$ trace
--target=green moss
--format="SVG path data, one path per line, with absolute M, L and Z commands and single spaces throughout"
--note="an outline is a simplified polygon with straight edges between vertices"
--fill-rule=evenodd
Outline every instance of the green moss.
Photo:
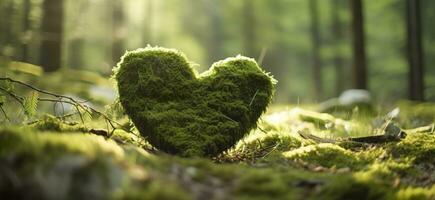
M 362 199 L 395 199 L 394 196 L 397 191 L 394 185 L 394 181 L 397 176 L 390 170 L 388 166 L 378 163 L 380 164 L 373 164 L 367 165 L 366 169 L 349 174 L 351 176 L 341 176 L 337 174 L 334 178 L 323 187 L 320 190 L 314 197 L 314 199 Z
M 381 199 L 390 199 L 392 194 L 393 194 L 393 190 L 382 183 L 360 180 L 354 177 L 344 176 L 340 176 L 334 178 L 317 192 L 311 199 L 350 199 L 354 200 Z
M 407 187 L 402 189 L 398 191 L 395 197 L 395 199 L 400 200 L 426 200 L 435 199 L 435 186 L 433 186 L 429 189 L 419 188 Z
M 341 174 L 334 174 L 310 172 L 304 171 L 299 169 L 289 168 L 284 169 L 280 168 L 248 168 L 244 169 L 238 168 L 239 174 L 234 175 L 238 180 L 234 186 L 234 193 L 232 198 L 237 199 L 327 199 L 390 199 L 396 192 L 389 183 L 389 179 L 386 179 L 382 176 L 377 177 L 379 171 L 363 173 L 355 175 L 349 173 Z
M 196 73 L 184 55 L 176 50 L 154 47 L 149 47 L 125 53 L 115 72 L 115 77 L 118 83 L 118 89 L 121 103 L 141 134 L 155 147 L 166 152 L 183 156 L 214 156 L 231 147 L 257 125 L 257 120 L 267 107 L 271 100 L 274 89 L 274 79 L 262 70 L 253 59 L 239 56 L 214 63 L 209 70 L 200 75 Z
M 187 200 L 192 199 L 192 196 L 175 184 L 172 183 L 159 181 L 157 180 L 143 186 L 140 186 L 143 188 L 137 188 L 137 186 L 126 187 L 126 191 L 123 192 L 121 196 L 120 194 L 117 199 L 128 200 L 136 200 L 140 199 L 147 200 Z
M 123 173 L 120 166 L 115 163 L 123 159 L 124 155 L 124 151 L 113 142 L 104 140 L 104 138 L 94 135 L 72 134 L 48 133 L 36 133 L 28 129 L 1 128 L 0 131 L 0 161 L 1 165 L 0 176 L 0 196 L 15 199 L 103 199 L 108 199 L 111 195 L 111 191 L 121 186 L 122 182 L 121 178 Z M 13 177 L 7 175 L 13 174 Z
M 268 170 L 261 170 L 255 171 L 251 170 L 253 171 L 248 171 L 241 177 L 237 186 L 234 192 L 237 199 L 296 199 L 297 194 L 293 193 L 294 190 L 290 189 L 288 186 L 295 182 L 295 177 L 288 175 L 284 177 L 278 177 L 284 174 L 273 173 Z
M 298 112 L 279 112 L 283 115 L 266 115 L 259 124 L 262 130 L 256 129 L 240 141 L 226 156 L 235 157 L 242 155 L 249 155 L 249 159 L 236 160 L 230 164 L 217 163 L 207 158 L 187 158 L 170 155 L 160 152 L 149 152 L 141 148 L 146 145 L 142 138 L 118 129 L 108 138 L 76 131 L 75 126 L 53 123 L 55 128 L 38 128 L 37 124 L 23 128 L 10 128 L 0 127 L 0 198 L 13 199 L 138 199 L 324 199 L 435 199 L 434 158 L 435 139 L 431 127 L 419 128 L 407 132 L 407 137 L 397 142 L 370 144 L 345 141 L 335 144 L 317 144 L 310 140 L 304 140 L 298 136 L 297 131 L 307 129 L 313 134 L 330 137 L 319 133 L 323 131 L 333 135 L 335 131 L 316 126 L 311 122 L 302 121 Z M 104 127 L 104 121 L 97 121 L 87 125 L 94 127 Z M 344 124 L 359 124 L 358 120 L 346 121 L 342 120 Z M 336 119 L 329 120 L 336 126 L 340 120 Z
M 362 160 L 364 160 L 368 162 L 373 162 L 379 160 L 386 159 L 388 155 L 386 154 L 388 154 L 384 147 L 382 146 L 371 146 L 366 144 L 366 146 L 359 149 L 355 149 L 354 151 L 358 151 L 354 154 Z
M 394 158 L 404 160 L 408 160 L 414 163 L 435 163 L 435 134 L 419 133 L 413 133 L 415 134 L 410 134 L 404 139 L 398 143 L 389 144 L 387 147 L 388 151 L 392 154 Z
M 355 156 L 353 152 L 350 151 L 333 144 L 328 144 L 324 143 L 326 144 L 311 145 L 303 147 L 290 151 L 284 152 L 283 156 L 291 160 L 307 162 L 311 164 L 319 165 L 325 167 L 332 167 L 334 166 L 338 168 L 347 167 L 355 167 L 361 163 L 358 157 Z
M 46 131 L 67 132 L 73 132 L 77 131 L 80 132 L 88 132 L 87 128 L 80 125 L 79 124 L 67 123 L 54 116 L 47 114 L 45 114 L 33 124 L 30 126 L 42 131 Z
M 5 156 L 21 154 L 33 157 L 36 159 L 42 158 L 49 159 L 66 154 L 80 154 L 89 158 L 95 158 L 102 154 L 107 154 L 119 159 L 123 157 L 124 154 L 122 149 L 113 141 L 106 141 L 103 137 L 89 134 L 67 133 L 63 134 L 46 132 L 37 133 L 29 129 L 18 129 L 6 128 L 1 130 L 0 135 L 0 155 Z
M 260 131 L 255 131 L 242 140 L 238 142 L 236 146 L 234 151 L 238 152 L 249 151 L 253 151 L 265 149 L 274 149 L 280 151 L 287 151 L 292 149 L 299 148 L 303 143 L 297 138 L 288 133 L 273 131 L 268 132 L 264 133 Z
M 297 165 L 276 165 L 272 162 L 262 163 L 217 164 L 206 158 L 185 158 L 163 154 L 153 155 L 134 145 L 119 145 L 110 139 L 90 134 L 68 133 L 36 132 L 30 129 L 0 128 L 0 198 L 10 194 L 14 197 L 70 199 L 207 199 L 368 199 L 433 199 L 435 188 L 430 180 L 426 184 L 417 183 L 432 175 L 430 171 L 419 178 L 421 171 L 411 168 L 415 164 L 421 164 L 425 161 L 416 162 L 411 158 L 417 155 L 402 151 L 405 159 L 398 159 L 393 152 L 392 144 L 367 147 L 360 149 L 345 149 L 333 144 L 315 144 L 301 147 L 300 141 L 290 134 L 283 134 L 278 132 L 257 134 L 259 140 L 265 145 L 288 144 L 290 150 L 284 153 L 278 147 L 275 153 L 280 153 L 282 159 L 288 162 L 301 161 L 330 168 L 330 170 L 313 172 Z M 403 149 L 405 143 L 415 149 L 425 149 L 432 142 L 431 137 L 411 133 L 412 137 L 397 144 L 394 150 Z M 12 187 L 11 173 L 23 184 Z M 331 169 L 350 167 L 352 169 L 346 173 L 338 172 Z M 423 151 L 423 156 L 430 154 Z M 426 164 L 430 165 L 430 158 Z M 16 196 L 23 194 L 30 196 Z M 246 141 L 248 146 L 253 145 Z M 419 144 L 418 137 L 422 140 Z
M 134 199 L 191 199 L 189 194 L 177 183 L 172 183 L 168 175 L 156 171 L 166 167 L 162 167 L 165 162 L 150 158 L 150 155 L 137 148 L 126 146 L 126 151 L 113 141 L 104 139 L 103 137 L 90 134 L 70 133 L 66 134 L 47 132 L 35 132 L 29 129 L 0 128 L 0 198 L 6 197 L 13 199 Z M 136 165 L 140 160 L 145 161 L 142 166 Z

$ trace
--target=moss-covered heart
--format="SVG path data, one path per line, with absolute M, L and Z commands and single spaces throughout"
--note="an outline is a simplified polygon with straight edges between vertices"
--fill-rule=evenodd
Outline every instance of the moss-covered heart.
M 255 127 L 258 119 L 271 101 L 274 90 L 274 79 L 262 70 L 253 59 L 240 56 L 230 58 L 214 63 L 208 71 L 198 75 L 184 55 L 176 50 L 157 47 L 149 47 L 128 52 L 124 55 L 115 70 L 115 77 L 117 81 L 120 101 L 126 112 L 140 132 L 155 147 L 166 152 L 183 156 L 214 156 L 228 149 Z

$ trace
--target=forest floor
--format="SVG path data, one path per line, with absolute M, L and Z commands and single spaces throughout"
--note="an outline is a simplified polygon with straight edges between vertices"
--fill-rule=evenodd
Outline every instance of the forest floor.
M 106 117 L 90 114 L 56 117 L 42 113 L 55 113 L 59 116 L 79 108 L 58 102 L 69 99 L 39 92 L 39 102 L 34 102 L 38 97 L 25 86 L 12 87 L 10 82 L 2 81 L 0 86 L 23 96 L 23 108 L 11 98 L 0 97 L 0 105 L 5 111 L 0 123 L 0 199 L 171 199 L 370 199 L 435 199 L 435 104 L 401 101 L 392 105 L 377 105 L 368 110 L 362 107 L 340 110 L 333 109 L 331 114 L 316 112 L 318 105 L 303 106 L 285 105 L 272 105 L 260 119 L 257 127 L 230 150 L 214 158 L 185 158 L 166 154 L 153 148 L 141 137 L 114 103 L 104 111 L 108 117 L 116 119 L 123 127 L 112 131 Z M 113 101 L 114 91 L 107 79 L 92 74 L 66 70 L 47 75 L 7 73 L 29 84 L 62 94 L 92 99 L 92 103 L 101 110 Z M 41 102 L 42 98 L 53 98 L 57 101 Z M 106 96 L 106 100 L 98 100 L 97 96 Z M 17 69 L 28 69 L 21 66 Z
M 46 115 L 30 125 L 22 126 L 0 126 L 0 196 L 12 199 L 197 199 L 435 199 L 435 136 L 434 132 L 435 112 L 435 104 L 413 104 L 409 102 L 402 102 L 390 113 L 382 111 L 371 115 L 355 109 L 349 112 L 330 114 L 314 112 L 308 108 L 281 106 L 272 106 L 261 119 L 257 128 L 230 150 L 212 159 L 198 158 L 184 158 L 165 154 L 154 149 L 143 139 L 135 134 L 118 129 L 108 136 L 106 131 L 97 129 L 105 126 L 104 120 L 91 122 L 86 126 Z

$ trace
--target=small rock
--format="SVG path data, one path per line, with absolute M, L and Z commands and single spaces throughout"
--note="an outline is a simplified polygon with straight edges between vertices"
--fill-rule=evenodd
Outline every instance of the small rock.
M 345 168 L 340 168 L 336 170 L 336 173 L 347 173 L 351 172 L 351 169 L 348 167 L 343 167 Z
M 346 106 L 354 105 L 359 104 L 371 104 L 372 102 L 372 98 L 370 92 L 366 90 L 360 89 L 350 89 L 345 91 L 340 95 L 338 100 L 339 104 Z

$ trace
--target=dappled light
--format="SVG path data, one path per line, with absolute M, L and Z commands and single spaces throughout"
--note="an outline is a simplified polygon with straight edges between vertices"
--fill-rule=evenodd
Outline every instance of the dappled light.
M 366 199 L 435 200 L 435 27 L 435 1 L 427 0 L 256 0 L 111 0 L 0 0 L 0 199 L 78 199 L 91 200 L 108 199 L 185 200 L 270 199 L 297 200 L 308 199 L 331 200 Z

